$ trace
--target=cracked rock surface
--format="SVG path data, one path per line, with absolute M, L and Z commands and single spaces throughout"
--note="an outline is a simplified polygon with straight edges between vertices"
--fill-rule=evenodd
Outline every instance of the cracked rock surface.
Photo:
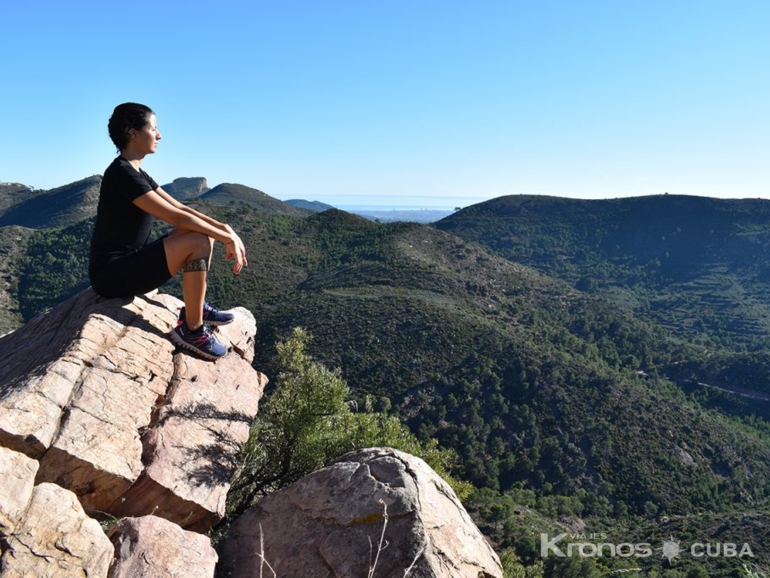
M 0 564 L 0 573 L 4 578 L 58 576 L 106 576 L 113 556 L 113 547 L 96 520 L 87 517 L 74 494 L 54 484 L 42 483 L 34 487 L 31 501 L 23 519 L 8 538 Z
M 347 454 L 328 467 L 306 476 L 290 487 L 273 493 L 245 513 L 232 525 L 220 551 L 221 559 L 217 573 L 218 577 L 247 577 L 272 574 L 267 564 L 280 577 L 312 576 L 316 578 L 333 578 L 347 576 L 367 576 L 372 567 L 376 576 L 401 576 L 411 566 L 410 577 L 456 577 L 489 578 L 502 576 L 502 568 L 497 556 L 476 527 L 450 487 L 421 459 L 390 448 L 373 448 Z
M 146 516 L 139 518 L 123 518 L 110 531 L 109 536 L 115 546 L 116 558 L 109 578 L 149 578 L 161 576 L 192 578 L 209 578 L 213 576 L 218 558 L 207 537 L 193 532 L 182 530 L 179 526 L 155 516 Z
M 181 533 L 184 528 L 204 533 L 224 515 L 225 499 L 267 379 L 251 367 L 257 325 L 249 310 L 235 308 L 236 321 L 220 329 L 218 338 L 231 352 L 213 364 L 176 350 L 166 336 L 176 322 L 182 301 L 156 292 L 130 299 L 103 299 L 87 289 L 0 339 L 0 459 L 0 576 L 106 576 L 113 557 L 113 547 L 95 518 L 137 517 L 137 527 L 157 528 L 159 524 L 143 524 L 142 517 L 164 518 Z M 165 542 L 158 538 L 156 547 L 163 551 Z M 209 538 L 196 533 L 205 543 L 210 550 Z M 154 535 L 173 537 L 173 531 Z

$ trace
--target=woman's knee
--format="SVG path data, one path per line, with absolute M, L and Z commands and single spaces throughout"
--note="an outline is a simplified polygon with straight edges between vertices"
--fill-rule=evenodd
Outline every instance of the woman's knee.
M 194 256 L 197 257 L 203 257 L 208 258 L 212 250 L 213 240 L 205 234 L 193 232 L 190 234 L 193 239 L 190 243 L 195 247 Z
M 169 271 L 173 274 L 183 268 L 188 261 L 195 261 L 204 260 L 207 264 L 210 257 L 213 244 L 213 240 L 204 234 L 195 232 L 184 232 L 171 235 L 165 238 L 164 245 Z
M 175 240 L 183 246 L 190 258 L 199 258 L 203 257 L 207 258 L 211 252 L 213 240 L 205 234 L 189 231 L 175 237 Z

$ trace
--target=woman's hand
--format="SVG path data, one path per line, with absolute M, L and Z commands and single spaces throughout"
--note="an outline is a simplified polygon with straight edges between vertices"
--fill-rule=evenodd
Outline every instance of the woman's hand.
M 225 242 L 226 252 L 225 256 L 226 260 L 234 259 L 233 273 L 237 275 L 240 273 L 243 267 L 248 265 L 246 255 L 245 246 L 240 238 L 229 225 L 225 225 L 226 230 L 230 233 L 230 240 Z

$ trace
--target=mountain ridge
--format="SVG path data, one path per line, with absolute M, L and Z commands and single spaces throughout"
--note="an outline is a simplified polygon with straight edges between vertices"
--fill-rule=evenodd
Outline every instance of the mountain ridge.
M 434 224 L 438 228 L 480 243 L 507 259 L 532 266 L 545 273 L 562 279 L 579 289 L 629 304 L 636 312 L 705 342 L 761 348 L 770 337 L 770 311 L 766 304 L 764 287 L 770 279 L 770 201 L 754 199 L 737 200 L 677 195 L 659 195 L 608 200 L 581 200 L 531 196 L 503 197 L 461 210 Z M 703 311 L 703 326 L 693 326 L 687 315 L 695 306 Z M 694 302 L 682 303 L 680 296 L 686 292 Z
M 38 229 L 42 228 L 69 225 L 95 214 L 101 180 L 101 176 L 95 175 L 72 183 L 46 191 L 42 190 L 33 190 L 27 187 L 14 193 L 6 190 L 0 190 L 0 212 L 0 226 L 17 225 Z

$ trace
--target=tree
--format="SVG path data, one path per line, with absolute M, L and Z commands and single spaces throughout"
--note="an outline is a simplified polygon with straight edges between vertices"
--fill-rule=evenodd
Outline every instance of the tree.
M 250 436 L 244 449 L 242 463 L 228 496 L 228 520 L 234 519 L 258 498 L 292 483 L 327 464 L 332 460 L 355 449 L 383 446 L 399 449 L 422 458 L 451 484 L 459 495 L 467 494 L 469 486 L 452 479 L 448 472 L 454 456 L 446 450 L 439 449 L 436 441 L 421 442 L 396 417 L 372 412 L 370 402 L 363 412 L 354 412 L 348 402 L 349 388 L 336 371 L 331 371 L 308 355 L 306 349 L 310 336 L 303 328 L 295 328 L 290 337 L 278 345 L 278 375 L 274 390 L 263 404 L 251 427 Z

